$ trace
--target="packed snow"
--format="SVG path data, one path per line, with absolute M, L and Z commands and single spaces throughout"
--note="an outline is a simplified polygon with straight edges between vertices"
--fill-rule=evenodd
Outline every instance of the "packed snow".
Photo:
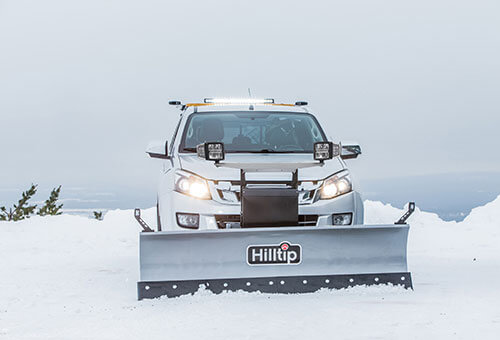
M 109 211 L 102 222 L 77 216 L 34 217 L 28 220 L 12 223 L 0 223 L 0 339 L 222 339 L 226 338 L 261 339 L 282 337 L 288 339 L 402 339 L 448 338 L 459 339 L 499 339 L 500 332 L 500 195 L 495 201 L 473 210 L 463 222 L 444 222 L 437 215 L 417 210 L 410 220 L 409 268 L 413 275 L 414 291 L 391 286 L 359 287 L 341 290 L 323 290 L 315 293 L 299 295 L 278 295 L 239 292 L 217 295 L 201 290 L 193 296 L 137 301 L 136 282 L 138 278 L 138 228 L 131 211 Z M 366 223 L 392 223 L 404 212 L 378 202 L 366 201 Z M 144 212 L 146 220 L 153 222 L 155 218 L 154 208 Z

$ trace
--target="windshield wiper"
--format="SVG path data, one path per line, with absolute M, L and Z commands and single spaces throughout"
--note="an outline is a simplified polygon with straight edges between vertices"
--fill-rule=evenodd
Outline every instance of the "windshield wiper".
M 225 152 L 232 153 L 294 153 L 299 151 L 297 150 L 290 151 L 290 150 L 285 151 L 281 151 L 265 148 L 267 149 L 255 150 L 228 150 Z M 186 147 L 182 149 L 183 151 L 192 152 L 197 152 L 197 149 L 194 147 Z
M 259 150 L 255 150 L 241 151 L 236 151 L 239 152 L 257 153 L 293 153 L 297 151 L 291 151 L 289 150 L 285 151 L 281 151 L 270 149 L 263 149 Z

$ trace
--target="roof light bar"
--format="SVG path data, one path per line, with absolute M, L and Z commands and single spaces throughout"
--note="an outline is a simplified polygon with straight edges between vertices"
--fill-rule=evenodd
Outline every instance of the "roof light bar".
M 242 98 L 205 98 L 203 102 L 208 104 L 229 105 L 248 105 L 269 104 L 274 104 L 274 99 L 264 99 Z

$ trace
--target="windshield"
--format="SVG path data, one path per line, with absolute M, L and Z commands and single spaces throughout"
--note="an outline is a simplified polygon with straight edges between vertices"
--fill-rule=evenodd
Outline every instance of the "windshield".
M 304 113 L 245 112 L 194 113 L 188 118 L 180 146 L 180 152 L 195 152 L 197 145 L 206 142 L 224 142 L 225 152 L 283 152 L 312 153 L 314 142 L 326 141 L 324 134 L 315 118 L 311 115 Z

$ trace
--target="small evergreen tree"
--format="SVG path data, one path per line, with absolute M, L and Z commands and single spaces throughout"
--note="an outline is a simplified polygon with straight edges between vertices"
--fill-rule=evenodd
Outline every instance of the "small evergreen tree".
M 63 206 L 63 204 L 61 204 L 57 205 L 57 203 L 61 189 L 61 184 L 58 188 L 54 188 L 51 192 L 50 196 L 45 202 L 43 206 L 38 210 L 37 214 L 41 216 L 52 215 L 59 215 L 63 213 L 60 211 Z
M 11 207 L 8 211 L 4 206 L 0 207 L 0 220 L 5 221 L 16 221 L 25 219 L 30 217 L 34 212 L 36 208 L 36 205 L 29 205 L 28 203 L 30 199 L 34 196 L 37 190 L 37 185 L 32 184 L 30 188 L 26 191 L 22 193 L 22 198 L 19 200 L 17 205 L 15 204 L 12 209 Z
M 11 207 L 8 211 L 3 205 L 1 208 L 0 206 L 0 221 L 11 221 L 13 218 L 13 214 L 12 209 Z
M 94 218 L 98 220 L 102 220 L 103 218 L 103 212 L 101 211 L 97 212 L 99 211 L 94 211 L 93 214 L 94 214 Z

